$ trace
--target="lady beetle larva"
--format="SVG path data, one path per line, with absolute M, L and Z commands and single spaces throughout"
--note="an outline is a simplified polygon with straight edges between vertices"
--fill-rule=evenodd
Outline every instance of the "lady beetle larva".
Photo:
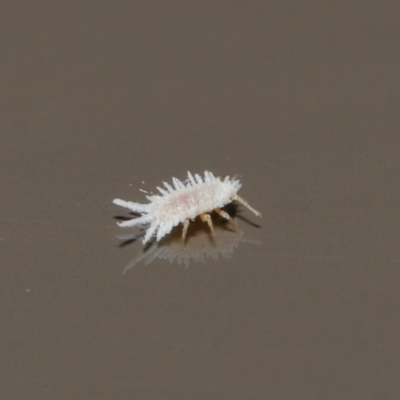
M 237 201 L 246 207 L 257 216 L 262 215 L 237 194 L 242 185 L 238 179 L 229 177 L 221 178 L 208 171 L 204 171 L 204 178 L 197 174 L 192 175 L 188 170 L 188 179 L 184 182 L 172 177 L 173 187 L 168 182 L 163 182 L 165 188 L 157 187 L 161 195 L 147 195 L 148 204 L 142 204 L 114 198 L 113 203 L 142 215 L 140 217 L 118 223 L 122 227 L 145 226 L 146 232 L 142 242 L 146 244 L 155 234 L 157 242 L 170 233 L 173 228 L 183 222 L 182 239 L 184 243 L 190 222 L 199 216 L 201 220 L 207 223 L 212 233 L 214 233 L 213 225 L 210 213 L 214 211 L 227 220 L 231 219 L 228 213 L 220 208 L 233 201 Z

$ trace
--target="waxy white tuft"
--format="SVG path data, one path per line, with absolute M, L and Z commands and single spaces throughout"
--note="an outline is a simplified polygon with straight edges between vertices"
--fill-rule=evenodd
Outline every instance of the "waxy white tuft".
M 228 177 L 222 178 L 214 176 L 210 171 L 204 171 L 204 178 L 198 174 L 193 175 L 188 171 L 188 179 L 184 182 L 172 177 L 173 187 L 168 182 L 162 182 L 165 188 L 157 187 L 161 195 L 150 195 L 146 196 L 149 201 L 148 205 L 117 199 L 112 200 L 114 204 L 127 208 L 135 213 L 142 214 L 138 218 L 118 223 L 122 227 L 145 226 L 147 229 L 143 241 L 144 245 L 155 235 L 157 241 L 161 240 L 165 235 L 169 234 L 174 227 L 183 222 L 182 238 L 184 242 L 190 221 L 199 216 L 201 220 L 207 223 L 213 234 L 213 224 L 209 213 L 215 211 L 225 219 L 230 219 L 230 215 L 220 208 L 235 200 L 245 206 L 257 216 L 262 216 L 243 199 L 237 195 L 242 185 L 238 179 Z

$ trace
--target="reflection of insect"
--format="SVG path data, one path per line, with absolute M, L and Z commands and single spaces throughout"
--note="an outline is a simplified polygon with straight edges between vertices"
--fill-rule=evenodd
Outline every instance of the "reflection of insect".
M 242 185 L 239 180 L 228 176 L 222 179 L 214 176 L 211 172 L 205 171 L 204 178 L 197 174 L 193 175 L 188 171 L 188 179 L 184 182 L 172 177 L 174 187 L 163 181 L 165 188 L 156 187 L 161 194 L 146 196 L 149 201 L 148 205 L 117 199 L 112 200 L 114 204 L 127 208 L 134 212 L 142 215 L 138 218 L 118 223 L 122 227 L 143 226 L 148 227 L 142 242 L 147 243 L 155 234 L 157 242 L 170 232 L 177 224 L 183 223 L 182 238 L 184 242 L 190 221 L 199 216 L 201 220 L 207 223 L 212 233 L 214 233 L 210 212 L 214 211 L 227 220 L 231 219 L 228 213 L 220 208 L 235 200 L 245 206 L 257 216 L 261 216 L 260 212 L 251 207 L 246 201 L 237 195 Z

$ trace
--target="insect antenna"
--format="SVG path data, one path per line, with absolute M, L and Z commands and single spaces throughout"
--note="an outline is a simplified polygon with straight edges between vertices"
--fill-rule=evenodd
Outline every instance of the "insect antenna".
M 237 201 L 247 208 L 257 216 L 261 217 L 261 213 L 253 208 L 249 203 L 238 195 L 237 194 L 233 196 L 232 199 Z

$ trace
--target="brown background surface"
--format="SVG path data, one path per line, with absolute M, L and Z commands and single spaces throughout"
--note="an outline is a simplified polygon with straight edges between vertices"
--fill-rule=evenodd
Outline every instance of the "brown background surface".
M 393 399 L 400 398 L 399 330 L 400 326 L 400 183 L 399 6 L 394 2 L 276 2 L 174 1 L 170 2 L 6 1 L 1 5 L 0 142 L 1 207 L 0 212 L 0 398 L 5 399 Z M 125 265 L 142 253 L 142 244 L 136 241 L 121 247 L 117 236 L 128 233 L 115 225 L 115 217 L 128 214 L 110 203 L 113 197 L 141 201 L 145 198 L 138 188 L 149 190 L 173 176 L 185 179 L 186 171 L 201 172 L 207 169 L 221 175 L 241 173 L 242 196 L 263 213 L 261 221 L 242 208 L 237 209 L 237 234 L 217 228 L 218 248 L 214 252 L 206 234 L 200 227 L 188 243 L 210 253 L 204 264 L 191 260 L 188 267 L 157 255 L 147 266 L 143 259 L 122 275 Z

